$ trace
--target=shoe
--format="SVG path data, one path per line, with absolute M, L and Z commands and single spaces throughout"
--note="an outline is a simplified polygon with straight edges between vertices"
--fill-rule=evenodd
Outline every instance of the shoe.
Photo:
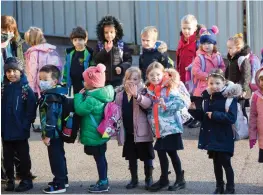
M 145 189 L 148 190 L 150 190 L 148 189 L 152 186 L 153 182 L 152 173 L 154 168 L 151 166 L 146 166 L 144 167 L 145 175 Z
M 169 181 L 168 179 L 164 179 L 160 178 L 158 181 L 149 187 L 149 191 L 152 192 L 156 192 L 162 189 L 163 188 L 167 187 L 169 185 Z
M 193 122 L 193 120 L 195 119 L 191 118 L 182 125 L 186 126 Z
M 43 191 L 44 193 L 51 194 L 55 194 L 62 193 L 66 192 L 66 188 L 65 187 L 63 188 L 59 186 L 54 183 L 54 185 L 49 186 L 45 189 Z
M 230 189 L 226 188 L 226 191 L 225 189 L 224 194 L 235 194 L 235 189 L 233 188 Z
M 214 190 L 213 194 L 224 194 L 224 182 L 219 182 L 221 183 L 217 183 L 215 191 Z
M 197 128 L 201 126 L 201 122 L 197 121 L 198 120 L 194 120 L 187 126 L 190 128 Z
M 136 167 L 134 168 L 129 168 L 131 175 L 131 181 L 126 185 L 126 189 L 132 189 L 137 187 L 138 185 L 138 178 L 137 169 Z
M 15 189 L 16 192 L 24 192 L 29 190 L 33 188 L 33 185 L 32 180 L 24 180 L 20 181 L 19 185 Z
M 169 186 L 168 190 L 171 191 L 176 191 L 182 189 L 184 189 L 186 185 L 186 183 L 184 177 L 184 173 L 183 169 L 181 173 L 178 177 L 177 175 L 177 178 L 173 186 Z
M 92 187 L 91 187 L 88 189 L 89 193 L 97 193 L 108 192 L 110 188 L 109 185 L 108 180 L 99 180 L 101 181 L 97 182 L 97 184 Z
M 56 183 L 52 181 L 53 182 L 49 182 L 48 185 L 48 186 L 52 186 Z M 68 188 L 69 186 L 69 184 L 67 180 L 65 183 L 65 187 Z
M 32 125 L 33 131 L 38 133 L 43 131 L 40 129 L 42 128 L 38 127 L 36 128 L 33 123 Z
M 14 180 L 7 180 L 4 191 L 14 191 L 15 187 L 15 183 Z

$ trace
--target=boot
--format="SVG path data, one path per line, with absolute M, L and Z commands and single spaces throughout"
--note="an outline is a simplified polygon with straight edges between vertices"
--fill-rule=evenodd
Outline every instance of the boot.
M 214 192 L 212 193 L 215 194 L 224 194 L 224 182 L 217 182 L 216 188 Z
M 132 189 L 137 187 L 138 183 L 138 179 L 137 168 L 134 168 L 134 171 L 133 168 L 130 168 L 131 176 L 131 181 L 126 185 L 126 189 Z
M 184 189 L 186 185 L 186 183 L 184 177 L 184 170 L 182 170 L 181 174 L 178 176 L 176 176 L 176 180 L 173 186 L 169 186 L 168 190 L 171 191 L 176 191 L 182 189 Z
M 149 189 L 150 192 L 156 192 L 162 189 L 163 188 L 167 187 L 169 184 L 168 175 L 165 177 L 161 176 L 159 180 L 155 183 L 150 186 Z
M 149 190 L 150 186 L 153 184 L 153 180 L 152 176 L 153 168 L 152 166 L 146 166 L 144 167 L 145 175 L 145 189 L 148 190 Z
M 226 191 L 225 189 L 224 194 L 235 194 L 235 189 L 234 184 L 228 185 L 227 183 L 226 187 Z
M 6 183 L 4 191 L 14 191 L 15 187 L 15 183 L 14 180 L 10 180 L 10 178 Z
M 17 192 L 24 192 L 29 190 L 33 188 L 33 185 L 32 180 L 21 180 L 18 186 L 15 190 Z

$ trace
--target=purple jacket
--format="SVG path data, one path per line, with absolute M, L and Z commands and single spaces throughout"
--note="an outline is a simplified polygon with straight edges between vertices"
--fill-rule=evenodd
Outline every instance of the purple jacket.
M 133 100 L 133 114 L 134 134 L 134 141 L 135 143 L 140 142 L 152 142 L 153 140 L 153 136 L 151 128 L 147 119 L 147 115 L 145 113 L 140 107 L 141 105 L 141 107 L 146 109 L 150 107 L 152 103 L 150 99 L 147 97 L 139 93 L 138 96 L 137 101 L 134 97 Z M 125 139 L 125 131 L 123 125 L 119 133 L 117 138 L 118 140 L 118 144 L 120 145 L 124 145 Z M 122 107 L 123 98 L 123 94 L 124 90 L 123 89 L 118 92 L 117 92 L 115 100 L 116 104 Z

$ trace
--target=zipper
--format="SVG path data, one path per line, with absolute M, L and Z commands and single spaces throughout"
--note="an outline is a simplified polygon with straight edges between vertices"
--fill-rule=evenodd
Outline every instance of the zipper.
M 17 98 L 16 109 L 17 111 L 18 106 L 19 96 Z

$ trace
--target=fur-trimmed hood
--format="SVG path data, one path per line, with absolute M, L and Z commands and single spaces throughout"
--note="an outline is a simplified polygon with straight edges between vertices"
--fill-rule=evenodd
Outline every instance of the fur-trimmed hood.
M 256 73 L 255 78 L 257 87 L 258 86 L 259 87 L 260 86 L 259 83 L 259 78 L 258 78 L 261 71 L 263 71 L 263 67 L 261 67 Z

